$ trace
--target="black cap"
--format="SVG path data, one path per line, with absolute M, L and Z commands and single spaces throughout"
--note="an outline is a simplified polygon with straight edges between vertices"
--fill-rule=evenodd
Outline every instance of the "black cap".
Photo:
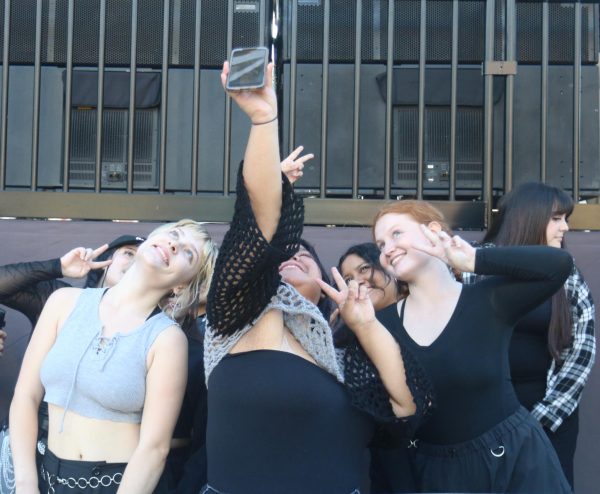
M 131 235 L 121 235 L 110 243 L 106 251 L 99 255 L 95 260 L 98 261 L 104 261 L 108 259 L 111 259 L 115 251 L 119 248 L 125 246 L 137 246 L 146 240 L 144 237 Z M 101 281 L 105 271 L 103 268 L 89 271 L 84 287 L 98 287 Z
M 117 249 L 121 247 L 130 245 L 137 246 L 146 240 L 146 238 L 140 236 L 126 235 L 121 235 L 110 243 L 107 250 L 113 250 Z

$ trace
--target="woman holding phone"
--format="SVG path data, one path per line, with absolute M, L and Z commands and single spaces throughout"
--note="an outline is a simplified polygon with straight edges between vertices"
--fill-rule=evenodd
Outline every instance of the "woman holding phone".
M 404 426 L 405 417 L 422 415 L 431 402 L 424 396 L 425 386 L 390 334 L 381 326 L 372 327 L 374 312 L 365 290 L 359 290 L 357 282 L 347 286 L 336 272 L 340 293 L 321 282 L 325 274 L 313 252 L 302 243 L 303 205 L 281 173 L 278 142 L 277 103 L 270 78 L 266 77 L 265 88 L 229 94 L 251 120 L 252 126 L 243 165 L 240 169 L 234 217 L 221 246 L 208 298 L 208 322 L 205 340 L 205 367 L 208 390 L 208 415 L 207 436 L 208 484 L 204 493 L 253 494 L 287 493 L 346 494 L 359 492 L 364 478 L 366 449 L 373 435 L 374 417 Z M 369 361 L 357 345 L 342 354 L 336 354 L 328 321 L 325 289 L 341 303 L 343 316 L 373 363 Z M 230 66 L 223 66 L 222 80 L 224 87 Z

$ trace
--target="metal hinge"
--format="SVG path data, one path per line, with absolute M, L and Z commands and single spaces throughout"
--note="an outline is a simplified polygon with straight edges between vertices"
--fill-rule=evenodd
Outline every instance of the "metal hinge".
M 517 75 L 517 61 L 490 61 L 482 63 L 482 69 L 483 75 Z

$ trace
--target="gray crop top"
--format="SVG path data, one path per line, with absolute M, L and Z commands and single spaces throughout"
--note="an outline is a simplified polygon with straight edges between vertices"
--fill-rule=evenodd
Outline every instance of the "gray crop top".
M 99 303 L 106 288 L 89 288 L 82 291 L 73 310 L 66 320 L 53 345 L 43 361 L 40 373 L 41 381 L 45 389 L 44 401 L 64 408 L 65 412 L 69 410 L 86 417 L 121 422 L 140 423 L 146 391 L 146 363 L 148 351 L 158 335 L 164 330 L 176 323 L 162 312 L 154 315 L 137 328 L 126 333 L 117 333 L 111 338 L 102 337 L 102 325 L 98 315 Z

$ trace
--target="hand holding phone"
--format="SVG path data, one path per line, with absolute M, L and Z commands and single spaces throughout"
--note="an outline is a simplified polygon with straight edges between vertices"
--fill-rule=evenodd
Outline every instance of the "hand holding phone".
M 265 75 L 268 58 L 268 49 L 264 47 L 255 47 L 253 48 L 239 48 L 232 50 L 229 62 L 229 73 L 227 78 L 226 87 L 227 91 L 236 91 L 262 88 L 266 85 Z

